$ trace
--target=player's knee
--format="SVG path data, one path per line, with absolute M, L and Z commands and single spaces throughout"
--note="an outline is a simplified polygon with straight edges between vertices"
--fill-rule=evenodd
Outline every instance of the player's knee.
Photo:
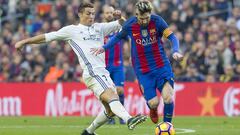
M 118 95 L 112 90 L 110 89 L 105 90 L 102 94 L 101 93 L 100 99 L 103 101 L 108 103 L 109 102 L 115 99 L 118 99 Z
M 173 98 L 170 94 L 163 97 L 164 104 L 165 103 L 167 104 L 172 103 L 173 99 Z
M 159 101 L 157 97 L 154 98 L 148 101 L 148 104 L 150 108 L 157 108 L 159 104 Z

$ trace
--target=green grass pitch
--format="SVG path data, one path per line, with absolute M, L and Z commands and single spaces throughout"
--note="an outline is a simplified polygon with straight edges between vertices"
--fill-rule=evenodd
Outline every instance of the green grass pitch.
M 0 117 L 0 135 L 80 135 L 80 132 L 90 124 L 93 119 L 92 117 Z M 226 117 L 175 117 L 173 121 L 175 127 L 178 135 L 236 135 L 240 135 L 240 117 L 230 117 L 232 118 Z M 151 123 L 150 118 L 146 122 L 139 126 L 133 131 L 129 131 L 126 125 L 105 125 L 97 130 L 97 135 L 154 135 L 154 130 L 156 125 Z

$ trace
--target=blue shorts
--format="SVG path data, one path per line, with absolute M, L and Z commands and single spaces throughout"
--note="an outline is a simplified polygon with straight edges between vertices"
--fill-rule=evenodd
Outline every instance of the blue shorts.
M 117 68 L 111 68 L 107 67 L 106 69 L 109 71 L 111 79 L 112 79 L 115 85 L 115 86 L 122 87 L 124 86 L 124 71 L 123 67 Z
M 174 84 L 174 79 L 173 81 L 174 75 L 170 66 L 165 66 L 159 69 L 154 70 L 144 74 L 137 74 L 137 76 L 139 83 L 141 91 L 143 95 L 146 100 L 147 101 L 148 101 L 153 98 L 157 95 L 157 93 L 156 88 L 161 93 L 163 87 L 166 82 L 170 82 L 169 83 L 173 88 Z

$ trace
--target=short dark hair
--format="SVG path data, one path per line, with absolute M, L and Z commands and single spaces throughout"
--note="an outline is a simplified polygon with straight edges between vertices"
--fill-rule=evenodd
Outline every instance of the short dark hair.
M 82 2 L 78 8 L 78 13 L 82 13 L 83 12 L 85 8 L 94 8 L 94 5 L 92 3 L 88 2 L 83 2 L 83 4 Z
M 149 12 L 147 13 L 151 13 L 153 8 L 153 7 L 150 1 L 146 0 L 142 0 L 138 2 L 137 2 L 135 6 L 136 9 L 139 10 L 140 14 L 143 14 Z

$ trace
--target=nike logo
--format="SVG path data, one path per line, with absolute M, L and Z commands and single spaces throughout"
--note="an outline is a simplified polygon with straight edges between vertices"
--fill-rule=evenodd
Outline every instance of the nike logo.
M 133 33 L 133 36 L 137 36 L 141 34 L 139 33 Z

